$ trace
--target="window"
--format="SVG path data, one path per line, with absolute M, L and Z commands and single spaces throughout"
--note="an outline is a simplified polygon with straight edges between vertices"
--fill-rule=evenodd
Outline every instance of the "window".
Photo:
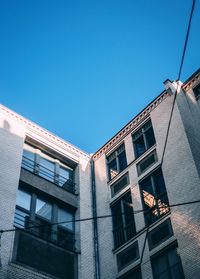
M 197 100 L 198 99 L 200 98 L 200 84 L 196 86 L 193 90 L 194 94 Z
M 120 279 L 142 279 L 141 271 L 140 267 L 136 267 L 138 268 L 134 268 L 134 269 L 119 277 L 117 278 Z
M 125 146 L 123 143 L 122 145 L 107 157 L 107 161 L 108 171 L 109 180 L 113 179 L 113 178 L 127 167 L 127 163 L 125 150 Z
M 117 255 L 117 262 L 119 272 L 121 270 L 128 265 L 139 259 L 139 253 L 138 246 L 138 242 L 135 242 L 127 248 L 123 250 L 123 251 L 118 254 Z
M 125 187 L 129 184 L 129 176 L 127 172 L 125 175 L 124 175 L 113 184 L 111 186 L 111 196 L 113 197 L 118 193 Z
M 151 250 L 156 247 L 163 242 L 168 239 L 173 235 L 172 225 L 171 224 L 170 219 L 168 219 L 162 223 L 154 229 L 153 230 L 149 232 L 148 237 L 149 249 Z
M 24 147 L 22 163 L 22 167 L 27 170 L 32 172 L 57 185 L 68 191 L 73 193 L 75 189 L 74 186 L 74 172 L 73 168 L 63 164 L 58 160 L 56 160 L 48 155 L 41 151 L 40 150 L 40 154 L 37 154 L 36 150 L 37 149 L 27 144 L 25 144 Z
M 174 248 L 172 248 L 170 249 L 158 256 L 157 256 L 151 260 L 153 272 L 153 275 L 154 279 L 183 279 L 184 277 L 180 256 L 178 254 L 176 249 Z
M 145 220 L 147 225 L 152 223 L 159 219 L 161 217 L 168 212 L 169 212 L 168 201 L 165 184 L 162 172 L 163 171 L 159 168 L 139 183 L 140 187 L 143 205 L 145 212 L 144 211 Z
M 16 208 L 15 214 L 14 225 L 19 228 L 23 229 L 36 236 L 40 238 L 51 242 L 63 248 L 73 251 L 74 249 L 74 223 L 72 222 L 74 219 L 74 214 L 73 212 L 59 206 L 55 203 L 50 202 L 43 198 L 33 193 L 29 193 L 19 188 L 17 195 Z M 52 225 L 52 223 L 61 223 L 56 225 Z
M 130 239 L 134 236 L 136 232 L 135 225 L 131 196 L 131 192 L 129 192 L 124 195 L 111 206 L 112 215 L 113 223 L 114 247 L 117 248 Z
M 135 157 L 137 158 L 139 157 L 147 150 L 152 146 L 155 144 L 155 139 L 153 130 L 151 121 L 148 121 L 148 122 L 144 124 L 142 128 L 141 128 L 132 135 L 134 148 L 135 152 Z
M 153 165 L 156 161 L 157 163 L 157 157 L 156 150 L 155 150 L 152 152 L 137 164 L 137 169 L 138 175 L 140 175 Z

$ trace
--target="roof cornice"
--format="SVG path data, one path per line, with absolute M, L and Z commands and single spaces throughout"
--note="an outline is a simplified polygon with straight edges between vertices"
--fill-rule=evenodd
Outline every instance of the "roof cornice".
M 199 84 L 200 80 L 200 70 L 199 68 L 196 72 L 183 83 L 182 88 L 186 91 L 194 87 L 198 84 Z
M 0 105 L 0 110 L 5 113 L 10 117 L 13 118 L 22 123 L 25 124 L 25 125 L 27 129 L 27 136 L 32 137 L 33 134 L 35 134 L 41 137 L 58 146 L 61 147 L 69 152 L 76 154 L 76 156 L 83 157 L 90 159 L 91 157 L 90 155 L 64 140 L 45 129 L 44 129 L 38 125 L 33 122 L 30 121 L 20 115 L 9 109 L 1 104 Z
M 155 98 L 152 102 L 137 115 L 128 123 L 113 137 L 105 144 L 93 155 L 93 159 L 96 160 L 100 157 L 105 153 L 107 153 L 112 149 L 122 140 L 139 125 L 143 122 L 156 107 L 166 98 L 170 95 L 165 89 L 160 95 Z

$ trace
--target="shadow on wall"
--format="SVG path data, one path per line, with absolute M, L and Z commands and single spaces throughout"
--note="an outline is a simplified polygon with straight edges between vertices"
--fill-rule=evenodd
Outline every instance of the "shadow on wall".
M 3 128 L 8 131 L 10 131 L 10 125 L 8 121 L 6 120 L 4 120 L 3 123 Z

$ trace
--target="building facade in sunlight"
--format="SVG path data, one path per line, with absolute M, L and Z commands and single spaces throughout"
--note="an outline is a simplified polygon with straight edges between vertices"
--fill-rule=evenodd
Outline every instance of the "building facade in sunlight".
M 7 279 L 45 279 L 55 278 L 66 279 L 142 279 L 164 279 L 200 278 L 200 202 L 194 202 L 200 199 L 200 69 L 185 82 L 166 80 L 164 91 L 94 154 L 90 155 L 3 106 L 0 107 L 0 223 L 1 237 L 0 260 L 0 278 Z

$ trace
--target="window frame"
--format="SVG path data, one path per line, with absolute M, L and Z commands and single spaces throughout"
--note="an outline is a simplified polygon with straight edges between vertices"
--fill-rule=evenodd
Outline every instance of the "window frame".
M 193 89 L 193 93 L 195 97 L 196 100 L 199 100 L 200 98 L 200 83 L 196 85 Z
M 169 260 L 169 255 L 168 257 L 169 252 L 174 251 L 176 251 L 177 257 L 179 261 L 178 262 L 179 266 L 180 264 L 181 274 L 181 279 L 185 279 L 184 272 L 182 264 L 182 261 L 180 256 L 177 250 L 178 248 L 178 244 L 176 239 L 175 241 L 170 244 L 150 257 L 151 266 L 152 268 L 153 278 L 155 279 L 159 279 L 158 274 L 156 277 L 155 272 L 156 267 L 155 269 L 156 264 L 152 263 L 155 262 L 158 258 L 160 259 L 162 257 L 167 257 L 167 270 L 169 275 L 170 273 L 170 279 L 171 277 L 171 267 L 172 267 L 178 264 L 177 263 L 171 266 L 170 267 Z
M 148 150 L 153 146 L 156 144 L 155 134 L 154 131 L 151 119 L 149 119 L 144 122 L 146 123 L 143 123 L 141 127 L 140 127 L 135 131 L 132 133 L 132 139 L 134 151 L 135 157 L 135 159 L 137 159 L 141 156 Z M 136 135 L 136 133 L 140 132 L 141 130 L 141 135 L 143 139 L 144 143 L 144 150 L 140 155 L 136 147 L 136 143 L 135 145 L 136 140 L 134 140 L 134 135 Z M 153 143 L 153 144 L 149 146 L 147 138 L 146 133 L 149 129 L 152 129 L 154 142 Z M 150 126 L 146 129 L 145 130 L 145 125 L 149 125 L 147 124 L 150 123 Z M 137 140 L 139 138 L 138 136 Z
M 168 218 L 165 220 L 160 224 L 153 229 L 148 233 L 148 238 L 149 252 L 158 246 L 163 243 L 174 235 L 173 232 L 173 230 L 170 218 Z M 165 235 L 165 236 L 155 243 L 153 243 L 152 237 L 154 236 L 152 235 L 158 234 L 160 233 L 160 229 L 161 230 L 166 226 L 168 227 L 168 231 L 169 233 Z
M 127 172 L 123 175 L 113 183 L 110 186 L 111 194 L 111 198 L 113 198 L 118 194 L 130 184 L 129 173 L 130 172 Z M 119 184 L 123 179 L 126 179 L 126 183 L 116 191 L 115 192 L 115 188 L 114 190 L 115 186 Z
M 167 191 L 163 174 L 161 167 L 162 166 L 158 166 L 149 173 L 138 182 L 139 186 L 141 199 L 143 207 L 144 213 L 143 212 L 146 226 L 152 225 L 163 217 L 170 212 L 170 208 L 168 207 L 169 203 L 169 201 Z M 152 189 L 153 194 L 149 193 L 150 197 L 153 196 L 153 200 L 152 201 L 156 203 L 151 207 L 147 207 L 149 206 L 145 204 L 143 190 L 141 186 L 142 182 L 143 182 L 149 177 L 150 177 L 151 185 L 150 185 Z M 164 185 L 165 190 L 164 192 L 158 195 L 156 194 L 157 190 L 157 187 L 156 189 L 154 178 L 153 178 L 158 170 L 161 173 L 163 182 L 164 182 L 163 187 Z M 160 214 L 159 208 L 160 199 L 162 197 L 166 198 L 166 208 L 167 212 Z M 157 212 L 158 216 L 158 217 L 153 220 L 152 219 L 152 211 Z M 160 208 L 164 208 L 162 207 L 160 207 Z M 150 214 L 150 219 L 149 217 Z
M 35 236 L 50 242 L 59 246 L 58 234 L 59 230 L 65 231 L 67 236 L 70 234 L 73 239 L 73 243 L 70 249 L 66 248 L 68 250 L 74 251 L 75 247 L 75 208 L 70 210 L 69 208 L 65 207 L 54 200 L 50 199 L 46 196 L 46 197 L 33 191 L 29 191 L 24 188 L 20 186 L 18 190 L 26 193 L 30 195 L 31 199 L 30 200 L 30 211 L 16 204 L 14 220 L 14 226 L 32 234 Z M 51 217 L 52 218 L 48 219 L 36 213 L 36 206 L 37 198 L 45 202 L 50 204 L 52 207 L 51 213 Z M 72 216 L 72 229 L 63 226 L 58 224 L 58 215 L 59 209 L 60 209 L 68 213 Z M 24 227 L 16 223 L 16 210 L 17 210 L 28 215 L 28 225 L 27 227 L 24 221 Z M 47 224 L 44 225 L 44 229 L 48 230 L 48 223 L 49 225 L 49 233 L 48 237 L 44 236 L 42 238 L 41 234 L 46 232 L 42 232 L 43 226 L 42 224 L 40 228 L 40 222 Z M 61 246 L 64 248 L 66 247 Z
M 125 143 L 123 141 L 116 149 L 106 156 L 107 173 L 108 181 L 110 181 L 116 177 L 120 173 L 127 168 L 128 164 L 127 163 L 126 151 L 125 147 Z M 113 177 L 112 175 L 110 166 L 109 166 L 115 159 L 116 161 L 116 172 L 117 172 Z M 125 168 L 124 166 L 121 170 L 120 164 L 120 160 L 119 158 L 122 153 L 124 153 L 125 157 Z M 112 158 L 111 160 L 109 159 L 110 157 Z M 112 157 L 113 155 L 113 159 Z M 123 150 L 120 150 L 121 149 Z
M 130 245 L 121 251 L 116 255 L 117 261 L 117 263 L 118 271 L 124 270 L 123 269 L 135 262 L 140 258 L 139 251 L 138 240 L 137 240 Z M 122 256 L 127 253 L 131 250 L 134 249 L 135 249 L 135 257 L 130 260 L 123 265 L 121 262 L 121 261 L 120 257 L 124 257 Z
M 116 278 L 119 279 L 126 279 L 128 275 L 129 276 L 131 275 L 135 272 L 139 272 L 137 274 L 137 276 L 136 278 L 138 279 L 142 279 L 142 276 L 141 267 L 142 266 L 138 265 L 136 266 L 124 274 Z
M 125 205 L 124 207 L 124 202 L 125 200 L 130 198 L 132 204 L 132 198 L 131 191 L 129 190 L 122 195 L 110 204 L 111 211 L 112 215 L 112 226 L 114 249 L 116 249 L 123 245 L 123 244 L 127 242 L 136 235 L 136 228 L 134 215 L 133 208 L 132 209 L 132 222 L 129 223 L 126 219 L 127 216 L 125 212 L 126 212 Z M 119 210 L 121 218 L 121 219 L 120 223 L 118 218 L 117 224 L 115 224 L 116 220 L 114 217 L 116 215 L 117 218 L 117 216 L 118 215 L 113 212 L 116 210 L 117 207 L 117 211 Z M 129 229 L 131 230 L 129 232 L 128 228 Z M 118 206 L 119 203 L 119 208 Z
M 75 193 L 75 167 L 70 166 L 58 159 L 44 151 L 25 142 L 24 145 L 22 159 L 22 168 L 37 175 L 42 178 L 69 192 Z M 42 160 L 53 163 L 53 170 L 52 170 L 45 166 L 42 162 Z M 67 178 L 60 174 L 62 168 L 63 169 L 67 172 L 69 177 Z M 32 154 L 33 154 L 33 159 L 31 159 L 25 155 L 24 156 L 24 152 L 28 152 Z

